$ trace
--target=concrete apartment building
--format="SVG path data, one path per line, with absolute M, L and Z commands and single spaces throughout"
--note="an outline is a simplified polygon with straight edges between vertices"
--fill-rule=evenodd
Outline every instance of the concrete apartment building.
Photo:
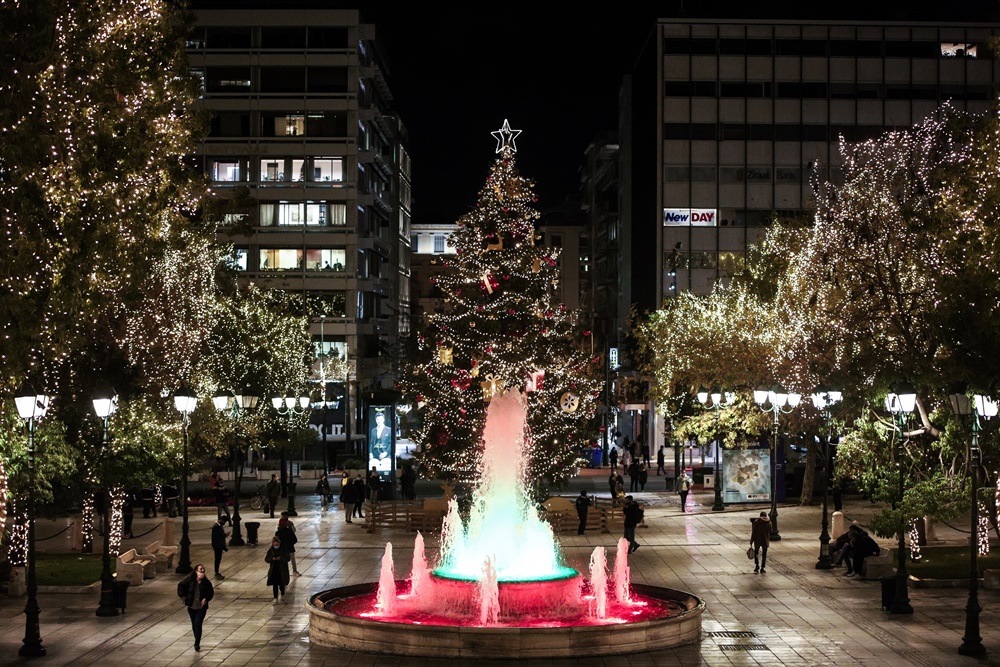
M 290 293 L 310 316 L 317 349 L 347 360 L 354 397 L 392 386 L 394 369 L 386 353 L 409 328 L 410 159 L 406 147 L 406 129 L 394 112 L 374 26 L 365 23 L 358 11 L 323 9 L 310 2 L 231 2 L 194 0 L 195 28 L 186 44 L 191 66 L 204 83 L 201 104 L 212 113 L 211 133 L 197 153 L 217 195 L 234 199 L 237 211 L 229 216 L 225 239 L 235 244 L 235 262 L 243 280 Z

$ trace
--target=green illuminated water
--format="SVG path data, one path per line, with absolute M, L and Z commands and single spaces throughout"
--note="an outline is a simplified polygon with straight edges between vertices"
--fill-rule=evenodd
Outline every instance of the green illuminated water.
M 434 573 L 447 578 L 474 581 L 482 580 L 484 563 L 488 557 L 493 557 L 499 582 L 521 582 L 560 579 L 575 575 L 576 571 L 562 565 L 560 555 L 550 526 L 539 517 L 526 492 L 523 478 L 525 467 L 525 408 L 523 396 L 518 391 L 509 391 L 493 398 L 489 405 L 485 430 L 481 480 L 473 495 L 473 502 L 468 521 L 462 522 L 456 502 L 452 500 L 442 531 L 441 559 Z

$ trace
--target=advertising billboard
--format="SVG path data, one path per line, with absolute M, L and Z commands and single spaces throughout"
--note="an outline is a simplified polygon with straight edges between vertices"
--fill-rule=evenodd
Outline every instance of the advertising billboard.
M 395 445 L 394 410 L 392 405 L 369 405 L 367 411 L 368 445 L 369 460 L 367 469 L 370 471 L 373 467 L 378 471 L 383 479 L 389 478 L 394 469 L 395 455 Z
M 717 226 L 717 209 L 672 208 L 663 208 L 663 226 L 701 226 L 710 227 Z
M 723 499 L 726 504 L 770 502 L 771 466 L 771 458 L 769 449 L 763 448 L 724 450 L 722 461 L 722 481 Z

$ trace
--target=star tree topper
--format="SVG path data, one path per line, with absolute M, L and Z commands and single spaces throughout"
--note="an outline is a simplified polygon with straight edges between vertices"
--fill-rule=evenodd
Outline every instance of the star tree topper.
M 522 131 L 518 129 L 511 129 L 508 120 L 505 119 L 502 126 L 499 130 L 491 132 L 491 135 L 495 137 L 498 143 L 495 153 L 499 153 L 508 145 L 516 152 L 516 146 L 515 139 Z

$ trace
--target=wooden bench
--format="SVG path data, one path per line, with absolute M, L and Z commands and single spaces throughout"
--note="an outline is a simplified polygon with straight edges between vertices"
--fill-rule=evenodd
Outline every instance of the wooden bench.
M 173 567 L 174 560 L 175 556 L 178 552 L 178 546 L 163 546 L 160 541 L 156 541 L 143 548 L 141 555 L 150 556 L 155 557 L 156 570 L 160 572 L 164 572 Z
M 623 518 L 620 505 L 606 498 L 591 496 L 592 503 L 587 516 L 586 530 L 601 532 L 619 533 L 623 531 Z M 580 523 L 575 508 L 575 498 L 558 496 L 547 499 L 543 504 L 542 518 L 551 525 L 554 533 L 577 532 Z
M 116 571 L 115 575 L 118 580 L 128 581 L 131 586 L 138 586 L 142 584 L 144 579 L 155 577 L 155 559 L 139 556 L 133 548 L 120 554 L 116 560 Z
M 878 556 L 870 556 L 865 559 L 863 565 L 862 577 L 867 580 L 875 580 L 887 577 L 892 577 L 894 573 L 892 557 L 888 549 L 881 547 Z
M 369 501 L 365 503 L 365 524 L 368 532 L 373 532 L 376 526 L 401 527 L 409 530 L 412 522 L 412 515 L 422 509 L 422 502 L 413 500 L 386 500 L 373 503 Z

